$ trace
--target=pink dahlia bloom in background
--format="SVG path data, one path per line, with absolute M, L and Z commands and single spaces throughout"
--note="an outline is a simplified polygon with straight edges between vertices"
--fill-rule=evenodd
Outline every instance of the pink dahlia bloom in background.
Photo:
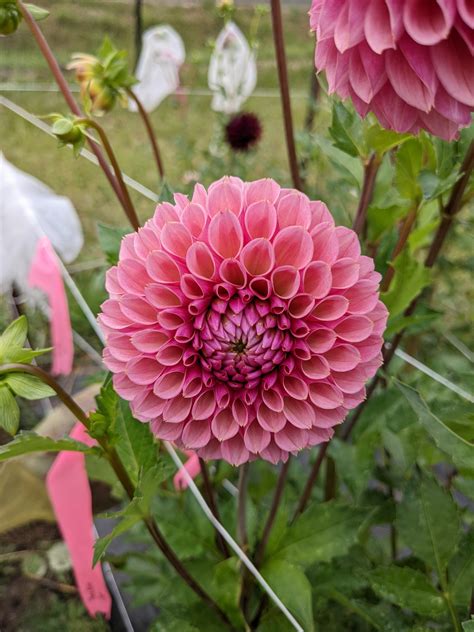
M 361 254 L 358 238 L 351 229 L 335 226 L 331 214 L 322 202 L 313 202 L 297 190 L 284 189 L 270 179 L 247 183 L 228 176 L 212 184 L 207 191 L 198 183 L 191 199 L 176 193 L 175 204 L 159 203 L 153 217 L 137 232 L 123 238 L 118 265 L 107 272 L 106 286 L 110 297 L 102 306 L 100 322 L 107 339 L 104 362 L 113 373 L 116 391 L 129 402 L 136 418 L 149 423 L 157 437 L 174 442 L 179 447 L 197 451 L 204 459 L 224 459 L 235 465 L 260 457 L 275 463 L 304 448 L 328 441 L 349 410 L 365 399 L 364 384 L 380 367 L 382 338 L 388 313 L 378 298 L 379 273 L 375 272 L 373 260 Z
M 311 28 L 316 32 L 317 43 L 315 61 L 317 71 L 326 71 L 329 93 L 337 93 L 342 99 L 351 98 L 358 113 L 363 117 L 371 110 L 383 126 L 401 132 L 417 133 L 421 128 L 446 140 L 452 140 L 461 128 L 470 124 L 474 100 L 474 5 L 471 0 L 313 0 L 310 15 Z

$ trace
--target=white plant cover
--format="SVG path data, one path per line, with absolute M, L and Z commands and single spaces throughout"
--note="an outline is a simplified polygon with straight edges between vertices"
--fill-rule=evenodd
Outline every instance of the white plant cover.
M 162 25 L 148 29 L 143 35 L 143 44 L 141 54 L 137 66 L 135 74 L 139 82 L 132 88 L 142 103 L 147 112 L 151 112 L 169 95 L 176 91 L 179 86 L 179 70 L 185 59 L 185 49 L 183 41 L 179 34 L 169 25 Z M 130 99 L 129 104 L 129 111 L 136 111 L 138 106 Z
M 216 41 L 214 51 L 211 57 L 208 72 L 208 85 L 213 93 L 212 108 L 217 111 L 229 114 L 238 112 L 245 101 L 252 93 L 255 88 L 257 80 L 257 72 L 255 56 L 243 34 L 234 22 L 229 21 L 221 31 Z
M 31 262 L 36 251 L 36 243 L 44 234 L 48 237 L 54 249 L 65 262 L 71 262 L 79 253 L 83 244 L 83 236 L 80 222 L 72 203 L 68 198 L 55 194 L 48 186 L 17 168 L 7 161 L 0 151 L 0 292 L 10 291 L 13 283 L 23 292 L 27 292 L 31 296 L 37 293 L 30 290 L 27 281 Z

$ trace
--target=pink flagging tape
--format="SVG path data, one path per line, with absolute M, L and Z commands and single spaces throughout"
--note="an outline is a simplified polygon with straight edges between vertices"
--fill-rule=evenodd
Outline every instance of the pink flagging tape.
M 173 479 L 174 486 L 176 490 L 185 490 L 188 486 L 188 477 L 184 474 L 183 470 L 186 469 L 188 473 L 191 477 L 193 479 L 199 474 L 200 470 L 199 458 L 196 453 L 190 451 L 186 451 L 186 453 L 189 458 L 177 472 Z
M 30 269 L 28 281 L 31 287 L 38 287 L 46 294 L 50 307 L 50 327 L 53 350 L 52 354 L 53 360 L 52 373 L 67 375 L 72 371 L 73 359 L 73 340 L 68 305 L 61 272 L 58 265 L 57 257 L 48 238 L 44 236 L 39 239 Z
M 91 616 L 95 616 L 99 613 L 110 619 L 111 607 L 111 598 L 105 583 L 100 564 L 92 566 L 94 545 L 92 503 L 91 493 L 85 466 L 85 457 L 83 453 L 66 451 L 59 454 L 48 472 L 46 484 L 60 530 L 70 554 L 77 587 L 84 605 Z M 76 423 L 70 435 L 71 437 L 88 445 L 94 445 L 94 441 L 90 438 L 82 424 Z

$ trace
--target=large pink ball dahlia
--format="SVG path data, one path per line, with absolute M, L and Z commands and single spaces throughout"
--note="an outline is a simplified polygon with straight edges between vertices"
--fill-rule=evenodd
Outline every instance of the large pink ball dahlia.
M 198 183 L 190 202 L 185 195 L 175 194 L 175 204 L 159 203 L 153 217 L 136 233 L 124 237 L 118 265 L 108 271 L 106 285 L 110 297 L 102 306 L 100 322 L 107 339 L 104 362 L 114 374 L 114 387 L 129 402 L 136 418 L 150 423 L 156 436 L 195 451 L 205 459 L 222 458 L 236 465 L 258 457 L 275 463 L 304 448 L 330 440 L 334 427 L 365 397 L 364 385 L 381 364 L 382 337 L 388 313 L 378 298 L 379 276 L 371 259 L 362 255 L 356 234 L 346 227 L 337 227 L 323 202 L 313 202 L 297 190 L 283 189 L 271 178 L 248 183 L 234 177 L 226 177 L 212 184 L 207 191 Z
M 401 132 L 417 133 L 421 128 L 447 140 L 454 139 L 460 128 L 469 125 L 474 102 L 474 5 L 471 0 L 313 0 L 310 15 L 311 28 L 316 31 L 317 42 L 315 64 L 318 71 L 325 69 L 330 93 L 336 93 L 343 98 L 351 98 L 358 113 L 363 117 L 371 110 L 383 126 Z

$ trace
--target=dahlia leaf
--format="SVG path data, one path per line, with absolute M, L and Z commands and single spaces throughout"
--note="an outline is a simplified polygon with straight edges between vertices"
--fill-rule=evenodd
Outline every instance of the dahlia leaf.
M 332 122 L 329 131 L 335 146 L 339 149 L 353 157 L 358 157 L 364 154 L 360 120 L 358 118 L 355 113 L 349 110 L 341 102 L 337 102 L 333 104 L 332 117 Z
M 472 587 L 474 584 L 474 531 L 471 530 L 464 534 L 459 546 L 459 550 L 451 561 L 448 568 L 449 590 L 454 603 L 462 607 L 469 603 Z
M 50 15 L 49 11 L 43 8 L 33 4 L 29 3 L 25 3 L 24 7 L 25 6 L 35 21 L 40 21 L 46 18 Z
M 97 451 L 80 442 L 67 438 L 57 440 L 47 437 L 39 435 L 33 432 L 20 432 L 13 441 L 0 446 L 0 462 L 28 453 L 41 452 L 48 452 L 73 451 L 93 454 L 97 454 Z
M 366 139 L 369 146 L 372 149 L 380 156 L 381 156 L 392 149 L 401 145 L 408 140 L 412 138 L 412 134 L 402 134 L 389 130 L 384 129 L 378 125 L 373 125 L 367 130 Z
M 56 392 L 49 386 L 35 376 L 27 374 L 14 373 L 5 375 L 5 381 L 14 393 L 19 396 L 29 400 L 35 400 L 55 396 Z
M 298 619 L 306 632 L 314 632 L 311 584 L 302 570 L 288 561 L 284 560 L 273 559 L 267 562 L 262 568 L 262 574 L 287 607 Z
M 396 385 L 405 397 L 416 414 L 420 423 L 434 441 L 437 447 L 443 452 L 447 454 L 458 467 L 471 467 L 474 461 L 474 444 L 462 437 L 442 422 L 442 420 L 432 413 L 417 391 L 399 381 L 395 381 Z
M 0 383 L 0 427 L 2 428 L 11 435 L 15 435 L 19 428 L 20 416 L 20 411 L 14 395 L 5 383 Z
M 392 264 L 395 271 L 395 275 L 389 291 L 382 294 L 381 298 L 390 313 L 390 320 L 402 313 L 410 304 L 413 299 L 430 283 L 431 277 L 431 271 L 420 262 L 411 257 L 408 249 L 404 249 L 397 257 Z
M 120 246 L 123 237 L 132 231 L 128 228 L 112 227 L 99 222 L 97 226 L 99 243 L 103 252 L 106 255 L 107 261 L 110 265 L 115 265 L 118 261 Z
M 279 550 L 274 553 L 273 558 L 285 559 L 294 563 L 309 566 L 317 562 L 326 562 L 336 557 L 345 555 L 352 546 L 357 542 L 359 530 L 367 516 L 367 511 L 334 502 L 329 502 L 321 504 L 317 503 L 309 507 L 288 530 Z
M 418 614 L 428 616 L 436 616 L 442 613 L 445 607 L 443 596 L 434 587 L 425 575 L 418 571 L 408 567 L 390 566 L 392 567 L 379 567 L 370 573 L 369 578 L 373 590 L 384 599 L 388 600 L 401 608 L 406 608 Z
M 114 431 L 116 424 L 118 409 L 118 397 L 113 388 L 112 381 L 108 376 L 101 387 L 99 395 L 95 397 L 97 406 L 96 411 L 90 413 L 89 418 L 91 424 L 89 434 L 96 439 L 102 437 L 107 434 L 111 435 Z
M 421 196 L 421 192 L 418 177 L 423 165 L 423 148 L 421 140 L 413 138 L 403 144 L 397 152 L 396 157 L 396 180 L 399 191 L 403 197 L 412 200 L 416 200 Z
M 174 191 L 170 186 L 165 180 L 162 185 L 160 192 L 158 201 L 161 203 L 162 202 L 168 202 L 172 204 L 174 203 Z
M 457 508 L 450 494 L 440 487 L 434 479 L 425 476 L 413 478 L 405 487 L 403 501 L 397 506 L 396 525 L 401 538 L 411 549 L 417 557 L 436 570 L 439 578 L 443 582 L 446 569 L 449 561 L 457 549 L 461 534 L 459 517 Z
M 116 446 L 127 470 L 131 475 L 134 482 L 137 483 L 140 470 L 142 469 L 147 470 L 155 464 L 157 459 L 157 451 L 155 442 L 149 424 L 145 424 L 135 419 L 130 411 L 128 403 L 120 399 L 119 403 L 116 428 L 117 432 L 118 442 Z
M 474 618 L 471 618 L 471 620 L 466 621 L 462 623 L 462 627 L 464 632 L 474 632 Z
M 134 513 L 126 516 L 114 527 L 110 533 L 96 540 L 94 546 L 93 567 L 97 564 L 104 555 L 108 547 L 115 538 L 129 530 L 138 522 L 142 519 L 141 513 Z
M 18 318 L 9 324 L 0 337 L 0 358 L 2 358 L 5 351 L 7 351 L 11 346 L 16 347 L 22 347 L 27 337 L 28 325 L 26 317 L 23 315 Z

